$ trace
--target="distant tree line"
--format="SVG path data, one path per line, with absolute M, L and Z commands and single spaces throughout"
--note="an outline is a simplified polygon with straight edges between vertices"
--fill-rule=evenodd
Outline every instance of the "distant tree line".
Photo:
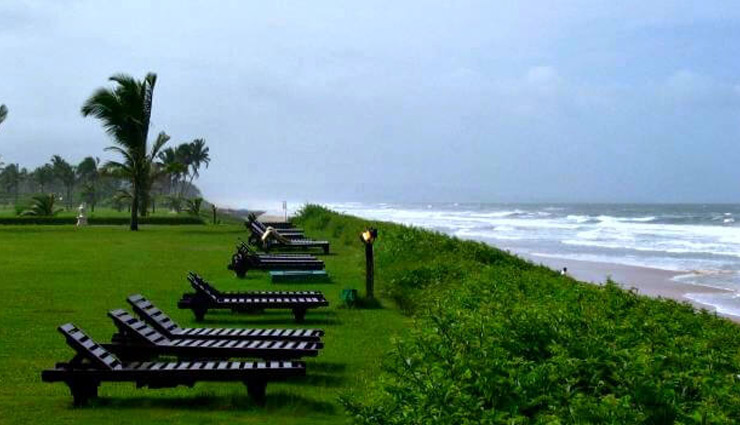
M 5 164 L 0 161 L 0 203 L 7 205 L 15 205 L 19 214 L 26 210 L 34 196 L 53 194 L 58 203 L 68 208 L 75 206 L 81 202 L 85 202 L 93 213 L 97 205 L 109 206 L 120 211 L 131 208 L 131 185 L 115 164 L 107 163 L 101 165 L 100 158 L 87 156 L 75 165 L 58 155 L 53 155 L 48 162 L 33 169 L 23 167 L 16 163 Z M 180 212 L 202 195 L 193 182 L 199 175 L 202 168 L 210 163 L 208 148 L 203 139 L 197 139 L 192 142 L 182 144 L 161 151 L 152 163 L 152 178 L 145 202 L 140 204 L 139 215 L 144 216 L 155 211 L 158 205 Z
M 199 176 L 201 169 L 210 163 L 209 150 L 204 139 L 200 138 L 174 147 L 165 147 L 171 137 L 161 131 L 149 146 L 149 133 L 156 74 L 149 72 L 142 81 L 125 74 L 117 74 L 109 78 L 116 85 L 112 88 L 103 87 L 94 91 L 81 107 L 81 115 L 98 119 L 115 144 L 104 149 L 118 154 L 119 158 L 102 164 L 97 157 L 89 156 L 74 166 L 59 155 L 53 155 L 49 162 L 31 170 L 14 163 L 6 165 L 0 162 L 0 202 L 15 205 L 18 214 L 46 212 L 54 213 L 54 202 L 59 201 L 68 208 L 80 201 L 87 202 L 92 212 L 97 205 L 108 205 L 119 210 L 127 208 L 131 215 L 130 230 L 138 230 L 138 218 L 155 212 L 158 205 L 165 205 L 178 213 L 185 208 L 196 215 L 202 204 L 200 193 L 193 183 Z M 0 105 L 0 124 L 6 119 L 9 109 L 4 105 Z

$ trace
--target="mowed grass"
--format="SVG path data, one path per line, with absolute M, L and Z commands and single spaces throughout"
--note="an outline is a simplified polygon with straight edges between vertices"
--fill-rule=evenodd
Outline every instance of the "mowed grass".
M 346 423 L 346 417 L 337 397 L 349 391 L 360 394 L 379 371 L 381 358 L 391 345 L 391 337 L 408 325 L 408 320 L 387 300 L 382 309 L 360 310 L 341 307 L 339 295 L 342 288 L 364 288 L 364 259 L 360 243 L 332 244 L 333 255 L 322 256 L 333 281 L 326 284 L 271 284 L 267 273 L 250 271 L 246 279 L 240 280 L 225 268 L 238 237 L 246 237 L 243 225 L 215 226 L 143 226 L 140 232 L 130 232 L 123 226 L 75 228 L 71 226 L 0 226 L 0 384 L 0 423 L 173 423 L 274 423 L 279 424 Z M 61 324 L 72 321 L 101 343 L 109 340 L 115 329 L 106 312 L 119 307 L 130 309 L 125 299 L 130 294 L 139 292 L 145 295 L 183 326 L 234 327 L 305 327 L 326 329 L 325 347 L 317 358 L 307 358 L 307 375 L 304 379 L 268 384 L 266 407 L 257 407 L 247 395 L 243 384 L 197 383 L 194 388 L 136 389 L 134 383 L 102 383 L 99 392 L 100 398 L 83 408 L 73 408 L 67 385 L 43 383 L 40 378 L 41 370 L 53 367 L 55 362 L 70 360 L 73 353 L 56 329 Z M 287 290 L 314 289 L 323 291 L 331 303 L 330 308 L 310 310 L 303 325 L 295 325 L 289 311 L 271 311 L 258 315 L 224 312 L 207 314 L 205 323 L 196 323 L 190 310 L 177 310 L 176 303 L 182 293 L 191 290 L 185 278 L 190 270 L 200 273 L 222 290 Z

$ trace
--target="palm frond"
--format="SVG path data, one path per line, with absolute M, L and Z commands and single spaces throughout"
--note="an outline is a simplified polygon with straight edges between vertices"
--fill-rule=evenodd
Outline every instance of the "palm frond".
M 170 136 L 164 132 L 160 132 L 157 137 L 154 143 L 151 151 L 150 158 L 152 161 L 158 157 L 160 151 L 166 143 L 170 140 Z
M 7 117 L 8 113 L 8 109 L 6 105 L 2 104 L 1 106 L 0 104 L 0 123 L 4 122 Z

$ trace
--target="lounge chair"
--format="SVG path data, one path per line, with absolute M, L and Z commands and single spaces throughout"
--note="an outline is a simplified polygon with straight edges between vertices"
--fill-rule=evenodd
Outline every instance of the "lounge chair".
M 226 267 L 230 270 L 233 270 L 238 277 L 243 278 L 249 269 L 268 270 L 323 270 L 325 266 L 323 261 L 311 256 L 292 256 L 260 255 L 249 251 L 247 246 L 243 247 L 238 247 L 236 253 L 232 256 L 231 263 Z
M 244 362 L 223 361 L 173 362 L 140 362 L 126 363 L 121 361 L 113 354 L 98 344 L 72 323 L 60 326 L 58 330 L 65 336 L 67 343 L 76 353 L 71 361 L 64 363 L 57 363 L 55 368 L 42 371 L 41 376 L 43 382 L 63 382 L 68 385 L 75 405 L 84 405 L 89 399 L 97 397 L 98 387 L 101 382 L 135 382 L 137 387 L 162 388 L 174 387 L 184 385 L 192 387 L 197 381 L 242 382 L 246 384 L 249 395 L 259 404 L 264 404 L 267 381 L 281 380 L 305 375 L 305 363 L 296 361 Z
M 324 254 L 328 254 L 330 249 L 330 243 L 327 241 L 320 241 L 308 239 L 291 239 L 284 236 L 273 228 L 269 227 L 265 230 L 263 230 L 252 223 L 249 223 L 252 234 L 249 241 L 261 246 L 264 250 L 269 252 L 272 249 L 299 249 L 319 248 L 323 250 Z
M 291 232 L 296 233 L 303 233 L 303 229 L 295 227 L 291 222 L 285 221 L 259 221 L 256 214 L 252 213 L 247 216 L 247 221 L 253 221 L 259 223 L 263 229 L 267 227 L 273 227 L 278 230 Z
M 294 230 L 282 228 L 276 228 L 271 226 L 267 226 L 260 222 L 256 220 L 252 220 L 244 222 L 245 226 L 250 233 L 250 240 L 254 241 L 254 239 L 258 238 L 263 233 L 267 231 L 267 229 L 271 228 L 282 236 L 288 239 L 293 239 L 297 240 L 306 239 L 305 233 L 301 230 Z
M 296 232 L 303 232 L 303 229 L 296 227 L 290 222 L 263 221 L 260 221 L 261 224 L 266 227 L 273 227 L 279 230 L 286 230 Z
M 319 342 L 324 334 L 324 330 L 314 329 L 298 329 L 220 328 L 182 328 L 161 310 L 140 294 L 128 296 L 127 300 L 137 315 L 144 321 L 159 332 L 169 338 L 216 339 L 259 340 L 309 341 Z
M 180 337 L 172 339 L 168 338 L 151 327 L 122 309 L 109 311 L 108 316 L 112 319 L 118 330 L 118 334 L 114 335 L 113 342 L 106 346 L 123 358 L 141 360 L 149 359 L 159 356 L 175 356 L 182 359 L 218 359 L 241 358 L 259 358 L 267 360 L 281 360 L 296 359 L 309 356 L 314 357 L 318 355 L 319 349 L 323 347 L 323 343 L 314 341 L 260 340 L 248 340 L 225 337 L 220 339 L 208 340 Z
M 240 238 L 238 246 L 236 251 L 257 256 L 261 258 L 268 259 L 298 259 L 317 260 L 317 257 L 315 255 L 308 253 L 282 252 L 272 253 L 267 253 L 258 251 L 253 248 L 242 240 Z
M 195 273 L 189 273 L 188 280 L 196 293 L 185 293 L 178 303 L 178 308 L 192 310 L 197 321 L 201 321 L 209 309 L 228 309 L 234 311 L 256 311 L 266 309 L 288 309 L 292 310 L 296 322 L 302 322 L 308 309 L 328 306 L 328 302 L 320 291 L 297 291 L 293 292 L 277 291 L 223 292 L 219 291 Z

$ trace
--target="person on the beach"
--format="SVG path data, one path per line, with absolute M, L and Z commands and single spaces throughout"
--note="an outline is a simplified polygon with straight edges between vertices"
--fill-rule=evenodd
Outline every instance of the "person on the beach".
M 561 270 L 560 274 L 562 275 L 566 275 L 567 273 L 567 267 L 565 267 Z

